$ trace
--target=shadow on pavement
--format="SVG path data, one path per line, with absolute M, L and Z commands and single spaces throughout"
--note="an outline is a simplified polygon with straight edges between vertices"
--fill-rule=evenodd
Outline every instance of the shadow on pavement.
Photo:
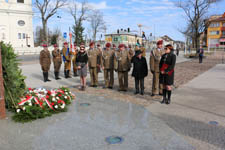
M 184 136 L 188 136 L 195 139 L 211 144 L 219 148 L 225 148 L 225 128 L 219 125 L 213 125 L 207 124 L 203 122 L 194 120 L 191 119 L 178 116 L 169 115 L 167 114 L 162 113 L 159 115 L 157 115 L 158 117 L 159 118 L 165 122 L 168 126 L 178 133 L 184 135 Z

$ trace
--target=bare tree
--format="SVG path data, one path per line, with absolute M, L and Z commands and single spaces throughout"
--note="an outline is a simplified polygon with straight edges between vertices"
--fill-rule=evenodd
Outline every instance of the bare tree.
M 48 41 L 47 30 L 47 23 L 49 19 L 50 18 L 58 12 L 56 11 L 66 5 L 66 1 L 68 0 L 35 0 L 35 6 L 39 11 L 41 16 L 43 32 L 43 37 L 44 39 L 42 40 Z
M 69 8 L 69 12 L 72 16 L 74 20 L 74 24 L 72 28 L 73 30 L 73 36 L 75 39 L 76 44 L 81 44 L 79 43 L 83 42 L 83 33 L 84 29 L 82 25 L 83 21 L 87 20 L 87 14 L 89 10 L 88 4 L 85 0 L 81 3 L 80 3 L 75 0 L 72 0 L 74 1 L 70 4 Z
M 92 11 L 89 16 L 88 20 L 90 23 L 92 34 L 93 41 L 96 41 L 96 37 L 97 33 L 102 32 L 100 31 L 105 31 L 106 29 L 106 27 L 105 22 L 103 18 L 103 14 L 98 10 L 92 10 Z
M 204 21 L 205 20 L 207 16 L 208 10 L 212 4 L 218 2 L 222 0 L 180 0 L 177 2 L 175 2 L 175 5 L 179 8 L 180 8 L 184 11 L 187 18 L 187 25 L 185 29 L 180 33 L 182 33 L 192 39 L 192 43 L 194 48 L 198 49 L 199 45 L 199 39 L 201 34 L 205 29 L 207 26 Z

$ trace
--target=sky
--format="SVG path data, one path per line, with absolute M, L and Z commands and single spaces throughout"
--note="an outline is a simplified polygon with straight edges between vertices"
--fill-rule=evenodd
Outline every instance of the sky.
M 107 29 L 107 33 L 115 32 L 119 29 L 126 29 L 129 27 L 132 31 L 136 31 L 140 34 L 140 30 L 137 25 L 142 23 L 143 27 L 142 30 L 145 32 L 146 36 L 149 36 L 151 32 L 155 37 L 167 35 L 175 40 L 179 40 L 184 41 L 184 36 L 178 31 L 184 28 L 186 24 L 186 17 L 184 13 L 181 9 L 174 6 L 174 2 L 177 0 L 89 0 L 88 2 L 93 7 L 91 8 L 97 9 L 103 13 L 104 19 L 106 23 Z M 72 16 L 68 12 L 68 5 L 62 9 L 58 11 L 56 15 L 49 19 L 48 23 L 48 27 L 52 30 L 59 28 L 63 32 L 68 32 L 69 29 L 74 23 Z M 221 14 L 225 13 L 224 5 L 225 7 L 225 0 L 221 2 L 213 5 L 209 10 L 208 15 Z M 39 15 L 35 9 L 33 22 L 34 30 L 37 26 L 41 26 L 41 21 Z M 90 38 L 90 30 L 87 30 L 91 27 L 88 22 L 84 23 L 85 30 L 84 35 Z M 57 18 L 59 15 L 61 19 Z M 100 37 L 100 34 L 97 35 Z

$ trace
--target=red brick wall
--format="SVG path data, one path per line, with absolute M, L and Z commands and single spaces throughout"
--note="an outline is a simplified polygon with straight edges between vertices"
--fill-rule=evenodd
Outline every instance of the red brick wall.
M 1 52 L 1 46 L 0 48 L 0 119 L 4 119 L 6 115 L 5 112 L 5 107 L 4 92 L 3 80 L 2 71 L 2 67 Z

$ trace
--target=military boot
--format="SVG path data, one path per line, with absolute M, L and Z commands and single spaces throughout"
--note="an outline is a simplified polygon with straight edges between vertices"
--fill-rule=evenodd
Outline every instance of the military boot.
M 45 82 L 47 82 L 46 73 L 47 72 L 43 72 L 44 83 Z
M 46 72 L 46 81 L 50 82 L 51 80 L 48 79 L 48 72 Z
M 67 70 L 67 74 L 66 72 L 67 76 L 67 78 L 71 78 L 70 74 L 70 70 Z
M 59 78 L 59 72 L 55 72 L 55 79 L 58 80 L 62 78 Z
M 64 70 L 64 75 L 66 79 L 67 77 L 67 72 L 68 71 Z

